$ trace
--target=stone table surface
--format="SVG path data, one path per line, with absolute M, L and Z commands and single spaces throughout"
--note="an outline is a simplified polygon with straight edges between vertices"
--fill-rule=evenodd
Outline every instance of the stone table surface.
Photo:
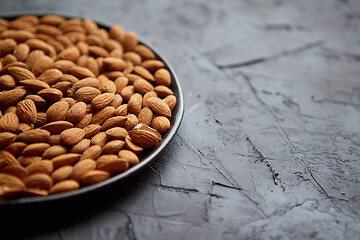
M 360 239 L 360 9 L 360 0 L 305 0 L 301 1 L 267 0 L 224 0 L 174 1 L 148 0 L 120 1 L 116 0 L 98 1 L 0 0 L 0 14 L 37 13 L 66 14 L 92 19 L 112 25 L 121 25 L 128 31 L 133 31 L 159 49 L 173 66 L 183 89 L 185 101 L 185 114 L 180 129 L 171 143 L 155 161 L 139 174 L 125 182 L 114 185 L 83 197 L 48 205 L 8 207 L 1 212 L 1 239 Z

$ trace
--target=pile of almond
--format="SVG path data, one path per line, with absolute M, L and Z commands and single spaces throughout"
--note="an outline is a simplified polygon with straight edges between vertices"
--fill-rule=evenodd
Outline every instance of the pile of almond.
M 100 27 L 91 19 L 66 19 L 60 16 L 50 15 L 40 17 L 28 15 L 11 21 L 0 19 L 0 198 L 4 199 L 45 195 L 71 191 L 101 182 L 127 170 L 139 162 L 139 155 L 143 150 L 156 147 L 164 134 L 170 127 L 170 117 L 177 100 L 170 88 L 172 78 L 164 63 L 146 46 L 139 44 L 135 32 L 125 32 L 121 26 L 114 26 L 108 31 Z

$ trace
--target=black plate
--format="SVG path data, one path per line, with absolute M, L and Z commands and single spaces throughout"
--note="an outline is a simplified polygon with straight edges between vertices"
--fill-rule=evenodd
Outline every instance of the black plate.
M 158 146 L 150 151 L 144 152 L 140 157 L 140 163 L 132 167 L 128 170 L 107 180 L 97 184 L 90 186 L 83 187 L 78 190 L 69 192 L 39 197 L 30 197 L 6 200 L 0 200 L 0 205 L 13 205 L 20 204 L 37 203 L 61 200 L 70 198 L 81 195 L 101 189 L 114 183 L 122 181 L 137 173 L 143 169 L 155 159 L 165 148 L 170 142 L 175 135 L 181 123 L 184 112 L 184 101 L 181 87 L 178 79 L 172 67 L 162 54 L 150 44 L 140 39 L 139 43 L 144 45 L 151 49 L 155 54 L 157 58 L 165 63 L 165 68 L 169 70 L 172 78 L 171 88 L 177 98 L 177 104 L 172 112 L 172 117 L 170 118 L 171 126 L 158 145 Z M 23 15 L 11 15 L 9 16 L 0 17 L 8 20 L 12 20 Z M 98 25 L 101 28 L 108 30 L 110 29 L 109 25 L 100 23 L 94 20 Z M 65 16 L 61 14 L 60 16 L 67 18 L 82 18 L 75 16 Z M 47 14 L 29 14 L 25 14 L 26 15 L 34 15 L 40 17 Z

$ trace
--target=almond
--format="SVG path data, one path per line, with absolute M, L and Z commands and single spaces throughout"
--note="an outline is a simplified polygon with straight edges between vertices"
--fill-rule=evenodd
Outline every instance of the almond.
M 24 43 L 20 43 L 22 44 L 18 44 L 14 50 L 14 53 L 13 53 L 17 60 L 21 62 L 25 61 L 25 60 L 28 55 L 30 51 L 30 50 L 29 46 Z
M 71 61 L 75 63 L 78 59 L 80 57 L 80 53 L 79 50 L 75 47 L 70 47 L 63 50 L 63 51 L 58 54 L 56 59 L 59 60 L 67 60 Z
M 111 57 L 105 57 L 103 61 L 103 67 L 105 70 L 116 71 L 122 71 L 126 67 L 125 62 L 123 59 Z
M 156 60 L 146 60 L 142 62 L 141 66 L 142 66 L 151 72 L 154 72 L 159 69 L 165 67 L 165 65 L 162 61 Z
M 119 49 L 123 51 L 121 44 L 117 41 L 113 39 L 105 39 L 104 42 L 104 48 L 108 50 L 110 52 L 116 49 Z M 110 53 L 110 55 L 111 57 L 111 53 Z M 123 55 L 119 56 L 122 57 L 122 56 Z
M 66 19 L 60 16 L 54 15 L 46 15 L 40 18 L 40 23 L 50 25 L 57 26 L 64 22 L 65 20 Z
M 114 127 L 109 129 L 105 132 L 107 137 L 108 138 L 114 140 L 124 140 L 127 135 L 128 135 L 128 131 L 124 128 L 120 127 Z
M 54 194 L 66 192 L 72 191 L 76 190 L 80 188 L 80 186 L 79 182 L 69 179 L 71 180 L 64 180 L 57 183 L 49 189 L 49 194 Z
M 56 121 L 45 124 L 40 128 L 48 131 L 52 134 L 58 134 L 67 129 L 73 127 L 73 124 L 67 121 Z
M 147 103 L 151 109 L 157 113 L 158 114 L 162 116 L 169 117 L 171 117 L 171 111 L 168 105 L 163 101 L 159 98 L 155 97 L 150 97 L 152 98 L 147 99 Z
M 25 30 L 16 30 L 18 31 L 12 30 L 8 30 L 6 31 L 1 33 L 1 38 L 11 38 L 15 40 L 16 42 L 21 43 L 22 43 L 29 39 L 34 38 L 35 38 L 35 36 L 32 32 Z
M 53 183 L 52 180 L 49 175 L 48 175 L 44 173 L 37 173 L 30 175 L 24 179 L 24 185 L 25 183 L 26 187 L 33 188 L 37 188 L 41 189 L 48 190 L 50 189 Z
M 124 159 L 128 162 L 130 166 L 133 166 L 139 163 L 139 159 L 137 155 L 133 152 L 129 150 L 121 150 L 118 154 L 118 155 L 120 159 Z
M 70 68 L 69 73 L 75 76 L 80 79 L 86 78 L 90 77 L 95 78 L 95 76 L 93 72 L 92 72 L 88 69 L 84 67 L 78 66 L 72 66 L 74 67 Z
M 84 174 L 91 170 L 95 170 L 96 166 L 96 162 L 94 160 L 90 159 L 85 159 L 75 164 L 71 174 L 70 177 L 72 179 L 79 181 Z
M 5 107 L 7 107 L 16 104 L 25 96 L 26 92 L 26 90 L 22 89 L 15 89 L 7 91 L 0 95 L 0 106 Z
M 37 59 L 35 61 L 32 67 L 32 71 L 36 77 L 37 76 L 38 76 L 46 70 L 52 67 L 53 65 L 53 59 L 48 56 L 44 55 L 45 56 L 41 56 Z
M 58 145 L 62 144 L 61 137 L 60 139 L 60 134 L 54 134 L 56 135 L 51 135 L 49 138 L 48 142 L 51 146 Z
M 134 49 L 134 48 L 138 43 L 137 37 L 135 33 L 133 32 L 126 32 L 124 35 L 123 40 L 122 38 L 121 42 L 123 46 L 125 51 L 130 51 Z
M 26 167 L 26 172 L 30 175 L 34 174 L 35 173 L 44 173 L 50 175 L 53 171 L 53 165 L 51 161 L 47 160 L 40 160 L 42 161 L 35 162 L 31 164 Z
M 110 106 L 114 107 L 116 109 L 118 107 L 122 104 L 123 100 L 120 94 L 115 94 L 114 97 L 113 101 L 110 103 Z
M 68 73 L 73 66 L 75 66 L 75 63 L 69 60 L 58 60 L 54 63 L 53 68 L 55 69 L 62 72 L 64 74 Z
M 0 165 L 9 166 L 20 166 L 19 162 L 17 160 L 14 156 L 14 155 L 7 151 L 3 150 L 1 150 L 0 153 Z
M 176 105 L 177 101 L 176 97 L 173 95 L 168 95 L 168 96 L 163 99 L 163 100 L 169 107 L 171 111 L 173 110 Z
M 72 87 L 75 91 L 83 87 L 91 87 L 98 88 L 100 85 L 99 81 L 95 78 L 85 78 L 81 80 L 73 85 Z
M 25 188 L 27 189 L 23 190 L 20 192 L 21 196 L 26 197 L 37 197 L 46 196 L 48 195 L 48 191 L 46 190 L 39 189 L 35 188 Z
M 81 155 L 77 153 L 69 153 L 61 155 L 60 155 L 53 158 L 51 160 L 55 169 L 66 165 L 72 165 L 78 161 Z
M 142 95 L 138 93 L 136 93 L 132 95 L 128 102 L 128 112 L 136 115 L 137 116 L 140 112 L 142 108 Z
M 92 101 L 95 97 L 101 94 L 100 90 L 96 89 L 98 88 L 90 87 L 83 87 L 79 89 L 74 93 L 79 101 L 88 102 Z
M 110 51 L 111 51 L 109 55 L 109 57 L 119 58 L 119 59 L 123 58 L 124 52 L 123 47 L 122 49 L 122 45 L 120 48 L 109 50 Z M 125 70 L 127 65 L 127 64 L 125 61 Z
M 127 119 L 127 117 L 121 116 L 114 116 L 116 117 L 112 117 L 106 120 L 101 127 L 101 130 L 105 131 L 111 128 L 115 127 L 119 127 L 124 125 Z
M 82 140 L 85 134 L 85 132 L 83 129 L 79 128 L 71 128 L 64 130 L 60 135 L 60 137 L 62 141 L 65 145 L 72 146 L 76 144 Z
M 154 129 L 144 124 L 141 123 L 136 126 L 129 133 L 129 135 L 132 141 L 136 144 L 142 147 L 147 148 L 151 148 L 156 147 L 161 138 L 161 135 Z
M 0 186 L 5 188 L 7 190 L 21 190 L 25 189 L 25 186 L 23 182 L 17 177 L 13 176 L 9 174 L 4 173 L 0 173 Z M 1 197 L 1 190 L 0 192 L 0 199 Z
M 127 114 L 127 120 L 124 125 L 124 128 L 128 131 L 129 131 L 135 126 L 139 123 L 139 121 L 137 117 L 133 114 L 129 114 L 128 116 Z
M 92 137 L 91 140 L 91 144 L 94 145 L 99 145 L 97 146 L 103 147 L 107 142 L 107 136 L 105 132 L 99 132 L 99 133 Z
M 171 84 L 171 76 L 168 70 L 163 68 L 159 69 L 154 73 L 154 76 L 155 80 L 158 85 L 170 86 Z
M 100 124 L 104 123 L 107 119 L 113 116 L 115 111 L 115 108 L 110 106 L 108 106 L 95 113 L 92 119 L 91 123 L 96 124 Z
M 125 102 L 128 102 L 131 97 L 135 92 L 134 86 L 133 85 L 129 85 L 129 86 L 124 87 L 121 91 L 120 93 Z
M 7 55 L 8 54 L 12 53 L 16 47 L 17 44 L 16 41 L 10 38 L 9 38 L 1 41 L 0 48 L 0 57 L 3 57 Z
M 43 98 L 50 101 L 59 101 L 62 97 L 63 95 L 61 91 L 57 89 L 53 88 L 48 88 L 50 89 L 44 89 L 38 92 L 37 94 L 41 96 Z
M 139 123 L 143 123 L 147 125 L 151 125 L 150 124 L 153 118 L 153 112 L 150 108 L 146 107 L 144 108 L 143 108 L 140 112 L 138 116 Z
M 125 33 L 124 29 L 120 26 L 116 25 L 114 26 L 112 26 L 109 31 L 109 34 L 112 39 L 114 39 L 119 42 L 122 42 L 123 38 L 124 40 Z
M 134 52 L 131 51 L 129 52 L 124 53 L 123 58 L 125 61 L 129 61 L 130 62 L 134 65 L 140 65 L 142 61 L 142 59 L 140 55 Z
M 90 138 L 94 136 L 95 135 L 100 132 L 101 126 L 98 124 L 91 124 L 89 125 L 84 128 L 85 134 L 84 138 Z
M 109 154 L 110 155 L 103 155 L 99 158 L 96 161 L 96 169 L 101 170 L 103 170 L 108 172 L 111 174 L 117 174 L 125 171 L 128 169 L 129 165 L 127 161 L 123 159 L 119 159 L 117 155 L 113 155 Z
M 170 121 L 169 119 L 163 116 L 159 116 L 154 118 L 153 118 L 151 123 L 152 127 L 158 131 L 160 134 L 164 133 L 169 130 L 170 126 L 171 126 Z
M 46 89 L 51 87 L 46 83 L 42 81 L 34 79 L 29 79 L 27 80 L 23 80 L 18 83 L 22 84 L 27 90 L 34 92 L 37 92 L 43 89 Z
M 127 109 L 127 104 L 123 104 L 121 105 L 115 109 L 115 111 L 114 115 L 117 116 L 126 116 L 128 114 Z
M 90 170 L 81 177 L 81 182 L 85 185 L 87 186 L 96 184 L 106 180 L 110 178 L 111 177 L 110 173 L 102 170 Z
M 120 140 L 114 140 L 105 144 L 102 150 L 102 153 L 105 154 L 118 154 L 120 150 L 124 147 L 124 141 Z
M 101 47 L 97 46 L 89 46 L 89 55 L 95 57 L 95 58 L 97 57 L 101 57 L 105 58 L 108 57 L 109 54 L 107 50 Z
M 14 142 L 10 144 L 4 148 L 2 149 L 9 152 L 16 157 L 19 157 L 22 153 L 22 152 L 25 148 L 27 145 L 26 143 L 20 142 Z
M 129 84 L 133 84 L 135 80 L 140 79 L 145 79 L 141 76 L 133 73 L 129 73 L 125 75 L 128 79 L 129 80 Z
M 143 61 L 149 60 L 153 60 L 157 58 L 156 57 L 154 53 L 147 47 L 143 45 L 138 45 L 134 47 L 134 52 L 135 52 L 140 55 Z
M 41 108 L 45 106 L 46 102 L 43 98 L 37 95 L 28 95 L 24 98 L 26 99 L 30 99 L 31 100 L 35 103 L 36 107 L 37 108 Z
M 10 174 L 17 177 L 22 180 L 28 176 L 28 174 L 24 167 L 20 166 L 6 166 L 1 169 L 1 173 L 5 173 Z
M 17 159 L 20 164 L 24 167 L 26 167 L 33 163 L 37 162 L 41 160 L 41 157 L 37 156 L 25 156 L 23 155 L 21 156 Z
M 75 124 L 74 126 L 80 128 L 84 128 L 90 124 L 92 120 L 92 114 L 85 114 L 85 115 L 82 120 Z
M 69 152 L 72 153 L 77 153 L 81 154 L 87 149 L 90 147 L 90 140 L 88 139 L 83 139 L 78 143 L 74 145 L 74 146 L 70 148 Z
M 56 69 L 48 69 L 43 72 L 42 73 L 38 78 L 40 80 L 48 84 L 48 85 L 52 85 L 60 81 L 62 77 L 63 73 L 60 70 Z
M 142 147 L 138 145 L 133 142 L 129 135 L 127 135 L 124 142 L 125 142 L 125 145 L 126 149 L 127 149 L 137 154 L 141 153 L 143 151 L 143 147 Z
M 67 153 L 67 148 L 65 146 L 59 145 L 54 145 L 50 147 L 43 152 L 42 157 L 44 159 L 51 159 L 57 156 Z M 51 135 L 54 136 L 56 135 Z
M 141 79 L 136 79 L 133 84 L 135 91 L 136 91 L 143 95 L 150 91 L 153 91 L 154 89 L 153 85 L 149 82 L 147 80 Z
M 59 82 L 55 84 L 54 84 L 50 87 L 57 89 L 61 91 L 64 96 L 65 93 L 66 95 L 69 89 L 72 84 L 72 83 L 64 81 L 60 81 L 62 82 Z
M 101 155 L 102 149 L 101 147 L 97 145 L 94 145 L 92 146 L 83 152 L 80 158 L 80 162 L 81 161 L 85 159 L 91 159 L 95 160 L 96 159 Z
M 34 129 L 34 124 L 20 123 L 18 129 L 17 128 L 17 133 L 20 133 L 24 131 Z
M 23 154 L 26 155 L 41 155 L 44 151 L 50 147 L 51 146 L 47 143 L 32 143 L 34 144 L 30 144 L 23 150 Z
M 41 56 L 45 55 L 44 52 L 45 51 L 39 50 L 32 50 L 28 55 L 25 61 L 26 64 L 29 69 L 31 69 L 36 59 L 37 59 Z
M 153 75 L 145 68 L 141 66 L 135 66 L 133 70 L 135 74 L 137 74 L 147 80 L 151 81 L 155 81 L 155 79 Z
M 105 81 L 101 84 L 100 89 L 102 92 L 107 93 L 115 93 L 116 91 L 116 86 L 114 82 L 110 80 L 106 81 Z
M 79 102 L 75 104 L 69 109 L 69 110 L 66 115 L 66 119 L 71 122 L 75 123 L 81 121 L 85 115 L 86 113 L 86 104 L 83 102 Z
M 37 116 L 37 111 L 35 103 L 30 99 L 25 99 L 17 104 L 17 114 L 22 121 L 29 124 L 34 123 L 36 122 Z
M 121 90 L 128 85 L 129 82 L 127 77 L 122 76 L 122 77 L 115 78 L 117 79 L 114 82 L 116 89 L 116 93 L 119 94 L 120 94 Z
M 46 116 L 49 122 L 58 121 L 65 119 L 65 117 L 68 111 L 68 103 L 64 101 L 60 101 L 51 105 L 46 112 Z
M 15 87 L 16 85 L 16 83 L 14 79 L 11 75 L 4 75 L 0 76 L 0 88 L 3 89 L 11 89 Z M 0 69 L 1 71 L 1 67 Z
M 17 136 L 17 141 L 28 143 L 44 142 L 48 142 L 50 135 L 51 134 L 47 131 L 42 129 L 30 129 L 32 130 L 28 130 L 21 133 Z
M 15 132 L 18 128 L 19 124 L 19 120 L 18 116 L 14 113 L 10 112 L 5 114 L 4 114 L 2 118 L 0 120 L 0 130 L 2 131 L 11 132 Z
M 104 93 L 97 96 L 91 101 L 91 105 L 93 109 L 97 109 L 95 110 L 101 109 L 105 107 L 111 103 L 113 101 L 114 97 L 114 93 Z
M 148 99 L 152 97 L 157 97 L 157 95 L 155 91 L 150 91 L 146 93 L 143 97 L 143 107 L 149 107 L 147 102 L 147 98 Z
M 51 178 L 54 184 L 55 184 L 64 180 L 69 179 L 73 169 L 73 166 L 67 165 L 60 167 L 54 171 L 51 175 Z
M 45 24 L 40 24 L 36 26 L 37 32 L 39 33 L 43 33 L 49 35 L 53 37 L 57 37 L 55 36 L 63 34 L 62 33 L 62 32 L 59 28 Z

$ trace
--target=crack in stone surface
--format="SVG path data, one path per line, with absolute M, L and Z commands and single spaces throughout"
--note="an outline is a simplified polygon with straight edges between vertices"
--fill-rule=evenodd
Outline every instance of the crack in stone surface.
M 135 232 L 134 230 L 134 226 L 131 218 L 128 214 L 124 213 L 128 220 L 126 227 L 126 235 L 128 238 L 128 239 L 132 240 L 136 240 Z
M 261 63 L 279 58 L 288 56 L 302 52 L 315 48 L 323 46 L 325 42 L 325 40 L 316 40 L 318 41 L 311 42 L 289 50 L 285 50 L 281 52 L 271 55 L 267 57 L 261 57 L 242 62 L 226 64 L 217 64 L 215 63 L 218 68 L 221 69 L 225 69 L 238 68 L 242 67 L 256 64 Z

